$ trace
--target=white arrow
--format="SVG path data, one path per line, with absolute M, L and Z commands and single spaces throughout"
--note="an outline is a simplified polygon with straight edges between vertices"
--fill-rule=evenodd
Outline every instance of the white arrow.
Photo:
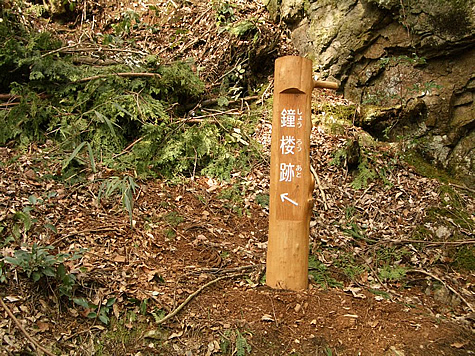
M 280 196 L 283 203 L 286 200 L 290 202 L 292 204 L 296 206 L 298 206 L 298 203 L 289 198 L 288 197 L 288 193 L 282 193 Z

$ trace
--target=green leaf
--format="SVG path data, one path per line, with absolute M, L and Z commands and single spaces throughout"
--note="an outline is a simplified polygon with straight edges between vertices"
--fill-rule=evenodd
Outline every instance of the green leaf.
M 99 316 L 99 320 L 105 324 L 108 325 L 109 321 L 110 320 L 108 316 L 104 314 L 100 314 Z
M 15 258 L 9 256 L 5 256 L 7 257 L 4 257 L 4 261 L 10 264 L 17 265 L 15 266 L 20 266 L 20 265 L 19 261 Z
M 14 214 L 14 219 L 21 220 L 23 223 L 25 232 L 28 232 L 30 229 L 32 225 L 32 220 L 30 215 L 27 211 L 26 213 L 24 212 L 19 211 Z
M 56 276 L 56 274 L 54 270 L 50 267 L 45 267 L 47 268 L 44 268 L 42 272 L 45 276 L 54 277 Z
M 32 278 L 34 282 L 38 282 L 41 278 L 42 277 L 42 273 L 41 273 L 37 271 L 36 271 L 32 273 Z
M 89 302 L 84 298 L 74 298 L 73 301 L 76 304 L 85 308 L 89 308 L 90 306 Z
M 35 205 L 37 203 L 37 199 L 34 195 L 30 195 L 28 198 L 29 202 L 33 205 Z
M 18 224 L 14 224 L 12 228 L 12 232 L 14 239 L 19 239 L 21 236 L 20 226 Z
M 96 168 L 95 161 L 93 153 L 92 148 L 89 142 L 87 142 L 87 148 L 90 160 L 91 166 L 91 170 L 92 168 L 93 173 L 95 173 L 97 172 Z
M 142 315 L 146 315 L 147 313 L 147 309 L 148 299 L 144 299 L 140 304 L 140 314 Z
M 115 297 L 113 298 L 109 298 L 106 303 L 106 307 L 110 307 L 111 306 L 116 302 L 116 298 Z
M 229 100 L 225 97 L 222 96 L 218 98 L 217 101 L 218 106 L 226 106 L 226 108 L 229 104 Z
M 56 233 L 58 232 L 56 227 L 54 225 L 47 223 L 46 222 L 43 226 L 48 229 L 52 230 L 55 234 Z
M 104 115 L 101 113 L 97 111 L 94 111 L 95 115 L 98 117 L 101 122 L 105 122 L 108 127 L 109 127 L 110 131 L 113 136 L 116 136 L 116 134 L 112 123 L 109 118 L 108 118 Z
M 127 114 L 128 116 L 133 117 L 133 116 L 130 112 L 126 110 L 121 106 L 117 103 L 115 101 L 112 105 L 117 109 L 120 111 L 121 111 Z
M 68 158 L 63 162 L 62 169 L 65 170 L 73 159 L 74 159 L 87 142 L 82 142 L 82 143 L 78 145 Z
M 58 265 L 57 270 L 57 275 L 61 281 L 62 280 L 63 280 L 66 275 L 66 269 L 64 265 L 62 263 Z
M 129 214 L 129 219 L 131 224 L 132 224 L 133 216 L 133 198 L 131 193 L 130 190 L 128 190 L 124 193 L 123 198 L 123 203 L 125 207 Z

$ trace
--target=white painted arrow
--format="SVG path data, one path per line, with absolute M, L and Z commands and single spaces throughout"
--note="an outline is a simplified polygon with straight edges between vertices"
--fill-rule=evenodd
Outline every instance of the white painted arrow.
M 286 200 L 290 202 L 292 204 L 296 206 L 298 206 L 298 203 L 289 198 L 288 197 L 288 193 L 282 193 L 280 196 L 283 203 Z

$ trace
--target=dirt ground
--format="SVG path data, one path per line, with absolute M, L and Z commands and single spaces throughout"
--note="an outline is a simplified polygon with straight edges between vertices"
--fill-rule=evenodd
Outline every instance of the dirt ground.
M 30 154 L 2 148 L 3 171 L 1 175 L 3 222 L 11 217 L 11 213 L 28 204 L 28 196 L 52 196 L 45 203 L 37 206 L 31 215 L 39 220 L 28 234 L 39 243 L 51 245 L 64 252 L 87 248 L 83 258 L 69 268 L 77 275 L 81 291 L 89 291 L 89 297 L 97 304 L 112 297 L 117 298 L 110 315 L 113 321 L 109 327 L 85 317 L 88 311 L 67 303 L 58 305 L 55 294 L 21 276 L 10 276 L 12 282 L 0 285 L 9 307 L 31 335 L 62 354 L 87 355 L 91 354 L 120 355 L 132 354 L 189 355 L 220 354 L 228 341 L 229 354 L 239 351 L 257 355 L 430 355 L 466 355 L 475 350 L 470 318 L 465 318 L 468 306 L 439 298 L 427 288 L 427 275 L 408 275 L 404 285 L 387 284 L 388 300 L 374 290 L 367 276 L 366 283 L 345 282 L 341 287 L 326 287 L 312 280 L 309 290 L 298 292 L 272 290 L 262 283 L 267 234 L 267 211 L 251 198 L 267 188 L 267 169 L 259 166 L 239 187 L 205 178 L 174 184 L 157 181 L 141 182 L 134 213 L 135 227 L 131 229 L 126 213 L 116 204 L 98 204 L 93 192 L 99 188 L 88 184 L 66 185 L 42 178 L 55 168 L 45 163 L 46 147 L 32 147 Z M 31 347 L 7 316 L 0 327 L 7 355 Z M 195 297 L 173 317 L 162 323 L 155 322 L 173 311 L 191 295 L 198 291 Z M 39 226 L 50 220 L 58 229 L 57 234 Z M 243 192 L 242 201 L 232 201 L 230 192 Z M 473 276 L 459 276 L 465 280 L 473 280 Z M 329 205 L 334 200 L 328 189 Z M 238 346 L 238 340 L 245 340 L 244 346 Z M 3 248 L 4 255 L 13 251 Z
M 318 263 L 311 268 L 309 290 L 297 292 L 270 289 L 265 284 L 265 262 L 269 212 L 265 200 L 269 189 L 268 164 L 254 167 L 248 176 L 236 174 L 230 182 L 220 182 L 203 176 L 175 181 L 156 180 L 138 181 L 132 227 L 127 214 L 114 196 L 97 202 L 98 180 L 118 173 L 105 170 L 85 182 L 72 183 L 54 179 L 62 165 L 51 142 L 21 150 L 0 147 L 0 222 L 6 226 L 15 220 L 15 213 L 27 207 L 33 220 L 31 228 L 23 233 L 18 245 L 1 245 L 2 254 L 10 257 L 23 241 L 54 246 L 54 251 L 66 253 L 86 249 L 81 258 L 67 263 L 69 270 L 76 275 L 79 294 L 107 311 L 110 322 L 107 326 L 97 318 L 87 318 L 91 310 L 60 298 L 49 283 L 34 283 L 23 274 L 9 273 L 6 282 L 0 284 L 0 293 L 7 309 L 0 309 L 0 355 L 42 355 L 32 339 L 55 354 L 68 355 L 379 355 L 469 355 L 475 353 L 474 323 L 475 279 L 473 272 L 454 270 L 447 252 L 453 245 L 447 240 L 416 249 L 418 238 L 414 233 L 421 225 L 437 232 L 442 227 L 427 219 L 430 209 L 442 203 L 441 182 L 418 175 L 415 169 L 399 160 L 390 145 L 371 146 L 371 162 L 380 167 L 392 166 L 385 177 L 390 184 L 378 180 L 356 190 L 350 185 L 354 178 L 346 167 L 331 164 L 335 151 L 345 146 L 346 139 L 365 134 L 353 126 L 335 134 L 322 121 L 331 119 L 332 113 L 322 109 L 326 103 L 346 105 L 345 100 L 327 91 L 317 92 L 313 118 L 316 122 L 312 135 L 312 163 L 321 182 L 314 192 L 315 203 L 311 226 L 311 254 Z M 249 45 L 223 35 L 216 39 L 215 8 L 211 3 L 194 1 L 155 1 L 158 11 L 152 11 L 142 3 L 95 3 L 85 12 L 97 16 L 76 19 L 76 26 L 82 25 L 82 35 L 93 39 L 95 31 L 110 32 L 117 15 L 130 8 L 143 11 L 142 22 L 162 27 L 153 37 L 146 28 L 138 28 L 134 34 L 137 46 L 169 60 L 179 57 L 193 57 L 204 69 L 204 79 L 210 88 L 227 69 L 224 63 Z M 407 268 L 406 275 L 394 280 L 379 280 L 375 262 L 376 246 L 397 252 L 402 244 L 408 252 L 396 261 Z M 293 53 L 285 34 L 265 19 L 262 32 L 267 38 L 279 39 L 278 54 Z M 236 1 L 235 16 L 266 17 L 266 11 L 260 2 Z M 336 264 L 343 252 L 350 258 L 358 259 L 363 268 L 351 279 Z M 255 137 L 269 152 L 270 113 L 265 111 Z M 470 190 L 459 186 L 454 188 L 468 211 L 474 211 L 475 203 Z M 63 37 L 80 42 L 78 33 L 65 31 L 73 25 L 47 23 Z M 473 233 L 452 220 L 455 229 L 470 243 Z M 188 37 L 177 40 L 177 28 L 189 27 Z M 357 238 L 356 226 L 365 226 L 364 238 Z

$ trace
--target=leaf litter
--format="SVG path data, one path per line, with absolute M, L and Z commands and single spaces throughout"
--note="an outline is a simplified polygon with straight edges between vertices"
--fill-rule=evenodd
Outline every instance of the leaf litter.
M 458 208 L 449 205 L 448 232 L 436 221 L 428 218 L 432 209 L 445 205 L 442 183 L 419 175 L 415 169 L 404 163 L 390 145 L 370 144 L 362 148 L 378 178 L 370 179 L 362 189 L 354 189 L 355 172 L 333 162 L 337 151 L 344 148 L 348 138 L 365 136 L 359 128 L 347 127 L 344 133 L 334 133 L 317 123 L 312 132 L 312 164 L 319 182 L 315 188 L 311 235 L 312 254 L 320 264 L 316 268 L 326 275 L 323 283 L 313 279 L 307 292 L 272 291 L 263 285 L 268 213 L 265 197 L 269 193 L 268 165 L 257 166 L 246 176 L 237 175 L 228 183 L 198 176 L 179 185 L 159 180 L 138 182 L 132 224 L 123 209 L 111 200 L 96 201 L 99 184 L 93 179 L 86 184 L 71 184 L 47 178 L 61 167 L 49 145 L 30 145 L 27 153 L 4 147 L 0 149 L 2 168 L 0 175 L 0 223 L 4 226 L 17 226 L 18 241 L 1 247 L 3 256 L 13 256 L 15 244 L 36 242 L 54 247 L 56 252 L 86 251 L 78 261 L 68 261 L 68 269 L 77 277 L 77 292 L 99 310 L 115 297 L 109 316 L 119 320 L 106 327 L 100 320 L 87 318 L 92 309 L 87 306 L 80 308 L 41 288 L 16 273 L 8 274 L 6 283 L 0 284 L 3 299 L 27 332 L 47 347 L 65 354 L 93 354 L 100 343 L 108 354 L 221 354 L 227 341 L 233 353 L 245 341 L 252 354 L 323 354 L 329 350 L 341 355 L 368 354 L 465 354 L 474 349 L 471 314 L 474 303 L 474 274 L 454 271 L 448 251 L 449 244 L 473 240 L 473 219 L 466 224 L 453 217 Z M 156 17 L 152 8 L 137 3 L 145 11 L 142 21 L 161 26 L 158 35 L 142 28 L 133 33 L 141 53 L 154 53 L 169 62 L 179 56 L 195 59 L 210 87 L 217 86 L 232 62 L 233 50 L 248 51 L 249 44 L 215 26 L 216 14 L 211 3 L 156 1 L 155 8 L 167 10 Z M 246 10 L 234 11 L 237 21 L 250 14 L 264 19 L 256 24 L 270 42 L 279 38 L 278 55 L 294 52 L 277 27 L 265 19 L 265 8 L 258 2 L 238 2 Z M 0 323 L 0 341 L 7 352 L 31 352 L 33 347 L 6 317 Z M 350 105 L 343 99 L 324 90 L 316 92 L 315 121 L 330 119 L 331 114 L 320 111 L 319 104 Z M 271 113 L 265 110 L 254 137 L 268 151 L 270 147 Z M 134 341 L 107 339 L 107 333 L 119 334 L 120 327 L 136 332 Z M 453 187 L 467 209 L 474 211 L 473 195 L 467 190 Z M 111 11 L 97 12 L 97 20 L 104 26 L 116 23 Z M 132 60 L 135 54 L 118 52 L 110 56 L 118 60 Z M 182 309 L 160 326 L 161 321 L 183 305 Z M 341 281 L 345 288 L 334 287 L 331 281 Z M 350 279 L 348 270 L 361 266 Z M 124 12 L 130 4 L 125 4 L 114 13 Z M 81 44 L 74 33 L 68 40 Z M 439 239 L 430 239 L 426 231 L 433 232 Z M 233 200 L 231 192 L 237 193 L 239 200 Z M 181 36 L 179 29 L 189 30 Z M 244 105 L 238 112 L 247 112 Z

